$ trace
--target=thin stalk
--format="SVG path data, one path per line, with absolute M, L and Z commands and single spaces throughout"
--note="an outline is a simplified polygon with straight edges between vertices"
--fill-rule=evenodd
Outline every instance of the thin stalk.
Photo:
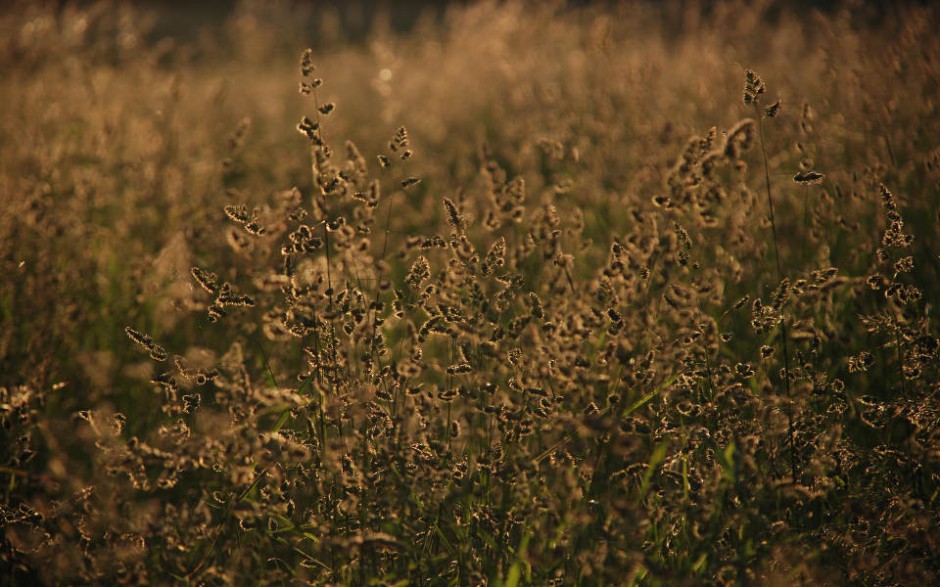
M 894 330 L 896 346 L 896 351 L 900 374 L 900 378 L 902 393 L 906 398 L 907 392 L 905 380 L 905 367 L 903 353 L 902 341 L 900 335 L 900 327 L 895 321 Z
M 810 193 L 809 186 L 804 187 L 803 210 L 803 224 L 804 236 L 801 245 L 801 260 L 805 267 L 808 261 L 807 256 L 807 245 L 810 234 L 809 209 L 809 201 Z
M 370 342 L 370 353 L 374 365 L 379 359 L 376 354 L 376 344 L 378 304 L 380 300 L 381 288 L 381 275 L 376 274 L 376 284 L 375 297 L 373 305 L 372 324 Z M 390 230 L 390 219 L 392 212 L 393 195 L 389 199 L 389 205 L 387 210 L 383 242 L 380 260 L 384 261 L 387 254 Z
M 332 351 L 332 364 L 331 369 L 334 394 L 337 390 L 338 386 L 337 351 L 337 344 L 333 306 L 333 288 L 331 272 L 331 262 L 328 219 L 328 214 L 323 224 L 324 232 L 324 245 L 327 264 L 327 279 L 330 320 L 330 336 Z M 324 149 L 327 144 L 321 118 L 321 106 L 317 89 L 313 87 L 311 93 L 314 105 L 314 114 L 316 126 L 315 132 L 318 136 L 318 144 L 312 146 L 313 166 L 316 174 L 314 183 L 318 186 L 326 210 L 327 194 L 320 179 L 322 172 L 320 161 L 317 151 Z
M 796 453 L 794 440 L 795 432 L 793 417 L 793 403 L 791 387 L 791 376 L 788 343 L 788 331 L 785 316 L 781 320 L 781 337 L 785 371 L 785 385 L 787 400 L 788 437 L 792 483 L 796 485 L 798 477 Z M 764 177 L 769 209 L 769 215 L 771 223 L 775 263 L 778 283 L 782 283 L 783 275 L 780 257 L 774 203 L 772 193 L 768 159 L 764 137 L 762 112 L 759 105 L 756 101 L 754 104 L 758 126 L 759 141 L 764 167 Z

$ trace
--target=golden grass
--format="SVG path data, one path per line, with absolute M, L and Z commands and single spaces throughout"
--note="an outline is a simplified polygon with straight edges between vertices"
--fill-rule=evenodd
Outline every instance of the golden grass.
M 63 7 L 23 2 L 0 11 L 3 123 L 0 144 L 0 318 L 0 459 L 3 581 L 10 584 L 491 584 L 495 585 L 926 584 L 939 573 L 937 500 L 940 477 L 937 340 L 939 137 L 937 11 L 921 6 L 891 7 L 877 24 L 863 12 L 796 10 L 783 3 L 718 2 L 708 10 L 641 3 L 578 8 L 517 2 L 475 2 L 398 31 L 380 17 L 362 40 L 345 40 L 336 14 L 243 2 L 222 23 L 191 40 L 160 38 L 161 14 L 106 3 Z

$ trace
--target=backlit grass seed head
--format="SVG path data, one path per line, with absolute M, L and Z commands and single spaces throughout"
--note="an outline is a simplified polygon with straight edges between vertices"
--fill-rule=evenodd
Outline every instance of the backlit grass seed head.
M 867 277 L 866 282 L 870 288 L 875 291 L 879 291 L 885 288 L 890 282 L 886 276 L 876 273 Z
M 446 372 L 451 375 L 464 374 L 469 373 L 474 371 L 474 370 L 471 364 L 466 362 L 462 362 L 451 365 L 447 367 Z
M 319 123 L 316 122 L 305 116 L 304 116 L 296 127 L 299 133 L 307 137 L 310 141 L 316 145 L 322 145 L 322 139 L 320 138 Z
M 427 258 L 423 256 L 419 256 L 413 264 L 407 276 L 405 281 L 414 288 L 416 289 L 425 281 L 431 277 L 430 266 Z
M 155 344 L 150 336 L 139 332 L 130 327 L 126 327 L 125 332 L 132 340 L 147 351 L 153 360 L 161 362 L 168 360 L 168 353 L 162 346 Z
M 126 334 L 135 342 L 141 346 L 148 350 L 153 347 L 153 343 L 151 337 L 135 330 L 130 327 L 126 327 L 125 330 Z
M 656 194 L 651 199 L 652 203 L 657 207 L 662 208 L 667 210 L 673 208 L 673 203 L 671 199 L 667 196 L 662 194 Z
M 348 225 L 344 216 L 338 216 L 334 218 L 325 222 L 324 225 L 326 232 L 335 232 L 339 231 L 344 227 Z
M 742 378 L 749 378 L 754 376 L 755 372 L 750 363 L 742 362 L 735 365 L 735 370 L 738 375 Z
M 458 397 L 459 393 L 456 388 L 446 388 L 438 391 L 437 397 L 441 400 L 446 403 L 452 402 Z
M 848 369 L 849 373 L 855 373 L 868 371 L 875 363 L 874 356 L 870 353 L 866 351 L 863 351 L 856 355 L 849 357 L 847 361 Z
M 779 113 L 781 108 L 781 102 L 779 99 L 769 106 L 765 107 L 765 113 L 768 118 L 772 118 L 776 117 Z
M 233 222 L 242 226 L 245 231 L 254 236 L 263 236 L 266 232 L 265 228 L 261 226 L 258 220 L 254 215 L 250 215 L 246 206 L 242 205 L 228 205 L 223 208 L 226 216 Z
M 224 306 L 237 307 L 253 307 L 256 302 L 252 296 L 245 294 L 230 294 L 223 296 L 222 295 L 217 299 L 217 303 Z
M 826 285 L 835 280 L 838 275 L 839 271 L 837 267 L 828 267 L 828 268 L 812 271 L 811 276 L 814 284 L 820 286 Z
M 267 232 L 265 228 L 256 221 L 255 220 L 251 220 L 244 225 L 245 231 L 254 236 L 264 236 Z
M 689 254 L 692 248 L 692 241 L 687 231 L 677 223 L 674 223 L 674 230 L 678 241 L 677 260 L 678 263 L 683 266 L 687 265 L 689 260 Z
M 793 181 L 799 184 L 806 185 L 817 185 L 822 183 L 824 178 L 824 174 L 813 171 L 805 171 L 807 172 L 800 171 L 793 176 Z
M 499 237 L 490 248 L 485 256 L 481 266 L 481 271 L 483 275 L 491 275 L 496 269 L 501 268 L 505 265 L 506 241 L 504 237 Z
M 453 200 L 447 197 L 446 196 L 443 200 L 447 217 L 447 221 L 453 232 L 457 234 L 463 233 L 465 229 L 465 224 L 464 219 Z
M 774 292 L 772 298 L 772 306 L 775 311 L 779 312 L 789 299 L 791 294 L 790 279 L 786 277 L 781 280 L 781 281 L 777 288 Z
M 609 321 L 614 324 L 619 325 L 622 323 L 623 319 L 621 315 L 617 310 L 613 308 L 609 308 L 605 313 Z
M 214 273 L 197 267 L 191 267 L 191 273 L 199 285 L 207 292 L 213 294 L 217 294 L 220 288 L 218 276 Z
M 759 103 L 760 97 L 766 90 L 763 82 L 760 77 L 753 70 L 747 69 L 745 73 L 745 86 L 743 96 L 744 103 L 747 105 L 755 104 Z
M 913 243 L 913 235 L 903 233 L 904 223 L 893 195 L 889 189 L 882 183 L 879 186 L 882 198 L 882 206 L 889 221 L 888 226 L 885 230 L 882 237 L 882 243 L 884 247 L 901 248 L 909 246 Z
M 545 315 L 543 305 L 538 295 L 534 292 L 529 292 L 529 299 L 531 308 L 530 312 L 533 317 L 540 320 L 544 319 Z
M 771 305 L 770 306 L 764 305 L 761 299 L 757 297 L 752 304 L 752 311 L 751 326 L 756 332 L 761 333 L 769 330 L 776 326 L 782 319 L 779 306 Z M 777 291 L 781 296 L 788 295 L 789 289 L 784 290 L 778 289 Z M 780 296 L 781 305 L 785 298 Z M 785 294 L 781 292 L 788 292 Z
M 410 144 L 407 129 L 403 126 L 397 130 L 395 137 L 389 142 L 388 147 L 391 152 L 398 154 L 401 160 L 407 160 L 413 155 L 413 151 L 409 148 Z
M 301 81 L 298 86 L 299 92 L 303 95 L 311 95 L 314 90 L 322 85 L 322 79 L 318 78 L 314 78 L 313 80 L 307 81 Z
M 898 212 L 898 208 L 892 192 L 882 183 L 878 186 L 882 197 L 882 203 L 888 217 L 892 220 L 899 220 L 900 216 Z
M 312 48 L 307 48 L 302 52 L 301 61 L 301 75 L 304 77 L 308 77 L 312 74 L 315 69 L 312 58 Z
M 899 275 L 903 273 L 907 273 L 913 270 L 914 266 L 914 262 L 913 257 L 909 255 L 898 260 L 894 263 L 895 278 Z
M 922 296 L 922 292 L 916 286 L 893 283 L 885 291 L 885 297 L 892 300 L 900 306 L 904 306 L 919 301 Z
M 208 306 L 208 318 L 210 322 L 216 322 L 227 315 L 227 313 L 221 305 L 215 303 Z
M 243 205 L 225 205 L 224 210 L 227 217 L 234 222 L 244 225 L 249 222 L 250 218 L 247 207 Z
M 524 356 L 524 354 L 522 350 L 518 348 L 513 348 L 508 351 L 507 355 L 507 359 L 510 364 L 517 367 L 520 366 Z

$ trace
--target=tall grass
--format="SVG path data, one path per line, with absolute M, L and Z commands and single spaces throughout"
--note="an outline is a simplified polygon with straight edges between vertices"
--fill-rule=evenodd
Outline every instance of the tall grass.
M 106 3 L 77 7 L 21 3 L 3 10 L 2 165 L 0 383 L 3 581 L 10 584 L 461 584 L 526 585 L 827 584 L 892 585 L 928 582 L 938 574 L 938 343 L 933 303 L 938 297 L 938 152 L 936 10 L 909 5 L 874 22 L 847 9 L 796 12 L 785 3 L 717 3 L 708 10 L 646 4 L 578 8 L 480 1 L 398 31 L 379 17 L 362 42 L 344 40 L 337 18 L 248 2 L 195 39 L 159 38 L 162 15 Z

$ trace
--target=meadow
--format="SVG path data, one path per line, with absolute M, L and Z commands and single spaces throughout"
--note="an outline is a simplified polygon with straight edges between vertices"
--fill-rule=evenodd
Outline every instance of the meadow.
M 926 3 L 665 2 L 577 3 L 508 0 L 459 3 L 404 17 L 388 5 L 373 14 L 309 3 L 243 1 L 221 15 L 192 15 L 168 5 L 13 1 L 0 8 L 0 581 L 5 585 L 858 585 L 930 585 L 940 574 L 940 354 L 936 317 L 940 280 L 940 11 Z

